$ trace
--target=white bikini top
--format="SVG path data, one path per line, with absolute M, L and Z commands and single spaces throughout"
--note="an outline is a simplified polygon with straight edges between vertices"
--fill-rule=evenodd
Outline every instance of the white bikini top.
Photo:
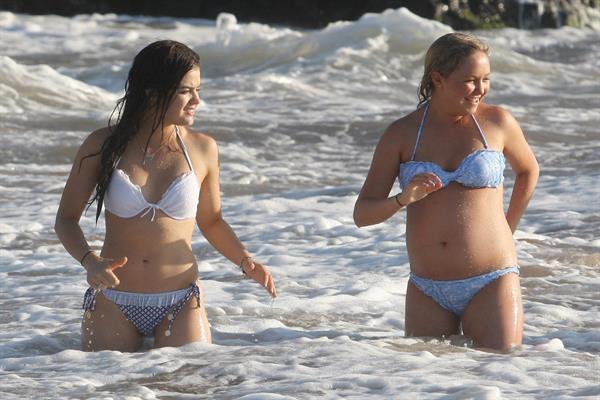
M 152 212 L 151 221 L 154 221 L 157 209 L 161 211 L 171 218 L 177 220 L 192 219 L 196 218 L 200 187 L 185 145 L 176 127 L 176 136 L 181 146 L 190 170 L 174 179 L 157 203 L 148 202 L 144 196 L 139 185 L 132 183 L 129 176 L 121 169 L 115 168 L 111 177 L 104 199 L 105 208 L 110 212 L 122 218 L 131 218 L 141 213 L 140 218 Z

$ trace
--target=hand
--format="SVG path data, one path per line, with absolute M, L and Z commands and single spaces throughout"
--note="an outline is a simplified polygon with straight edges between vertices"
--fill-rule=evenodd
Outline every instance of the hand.
M 265 266 L 249 257 L 245 257 L 242 261 L 240 266 L 247 277 L 252 279 L 259 283 L 268 291 L 272 298 L 276 298 L 277 296 L 274 280 L 268 270 Z
M 93 289 L 101 290 L 119 285 L 119 280 L 113 271 L 124 266 L 128 261 L 127 257 L 122 257 L 121 259 L 117 260 L 100 257 L 94 254 L 89 259 L 85 266 L 87 273 L 87 282 Z
M 442 183 L 439 177 L 432 173 L 424 173 L 413 176 L 413 178 L 404 190 L 403 190 L 399 200 L 404 206 L 420 200 L 432 193 L 442 188 Z

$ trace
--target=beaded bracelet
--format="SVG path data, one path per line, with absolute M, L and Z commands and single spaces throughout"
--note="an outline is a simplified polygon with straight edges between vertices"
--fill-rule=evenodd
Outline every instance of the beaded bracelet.
M 94 250 L 90 249 L 89 250 L 85 252 L 83 256 L 82 256 L 80 260 L 80 263 L 83 267 L 83 262 L 84 260 L 89 254 L 94 252 Z

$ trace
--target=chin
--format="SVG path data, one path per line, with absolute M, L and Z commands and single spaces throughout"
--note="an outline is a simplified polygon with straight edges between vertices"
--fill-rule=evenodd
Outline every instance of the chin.
M 468 102 L 464 102 L 466 103 L 463 103 L 464 110 L 471 114 L 475 113 L 480 104 L 480 102 L 474 103 Z
M 190 126 L 194 124 L 195 118 L 192 116 L 185 116 L 179 120 L 179 125 L 186 126 Z

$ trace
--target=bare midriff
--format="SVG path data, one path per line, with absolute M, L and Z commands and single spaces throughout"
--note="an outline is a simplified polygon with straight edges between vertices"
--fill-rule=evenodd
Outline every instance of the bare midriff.
M 117 259 L 126 256 L 129 260 L 124 266 L 114 271 L 121 282 L 115 290 L 143 293 L 150 293 L 172 291 L 188 287 L 192 283 L 196 281 L 198 274 L 197 264 L 191 246 L 191 240 L 195 225 L 195 220 L 191 219 L 183 220 L 177 220 L 170 218 L 158 210 L 153 222 L 148 214 L 143 217 L 121 218 L 106 211 L 106 235 L 101 254 L 103 257 Z
M 452 280 L 461 279 L 516 265 L 516 252 L 512 234 L 503 211 L 503 187 L 475 189 L 467 188 L 453 181 L 448 186 L 409 206 L 407 212 L 407 225 L 406 234 L 407 248 L 412 272 L 419 276 L 436 280 Z

